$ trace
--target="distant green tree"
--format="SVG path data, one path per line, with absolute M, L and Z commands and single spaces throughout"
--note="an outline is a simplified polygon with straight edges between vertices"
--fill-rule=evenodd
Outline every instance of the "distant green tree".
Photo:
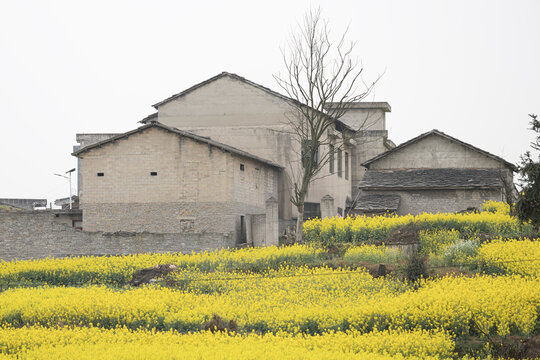
M 533 156 L 530 151 L 526 151 L 521 157 L 521 162 L 519 168 L 521 190 L 516 205 L 516 213 L 519 219 L 524 222 L 530 221 L 537 230 L 540 226 L 540 155 Z M 536 139 L 531 144 L 532 149 L 536 151 L 540 151 L 540 122 L 535 114 L 528 114 L 531 118 L 530 124 L 532 129 L 536 134 Z

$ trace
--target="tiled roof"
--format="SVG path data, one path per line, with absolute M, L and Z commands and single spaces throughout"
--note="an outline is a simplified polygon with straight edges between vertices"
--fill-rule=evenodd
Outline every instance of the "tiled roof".
M 435 129 L 428 132 L 422 134 L 396 147 L 368 160 L 361 164 L 363 166 L 369 168 L 371 164 L 377 161 L 414 143 L 431 135 L 437 135 L 459 144 L 474 151 L 482 154 L 486 156 L 502 163 L 511 169 L 515 172 L 517 171 L 516 166 L 500 157 L 490 153 L 458 139 L 448 135 L 438 130 Z
M 95 148 L 114 142 L 123 138 L 127 138 L 132 135 L 142 132 L 147 129 L 152 128 L 156 128 L 190 138 L 196 141 L 204 143 L 219 148 L 224 151 L 232 153 L 264 163 L 271 166 L 281 169 L 283 168 L 282 166 L 269 160 L 257 156 L 236 148 L 213 140 L 207 137 L 200 136 L 192 133 L 167 126 L 157 122 L 152 122 L 138 128 L 91 145 L 85 147 L 71 154 L 77 157 Z
M 355 210 L 368 211 L 397 211 L 400 201 L 400 195 L 364 195 L 359 197 L 354 208 Z
M 158 112 L 156 112 L 147 116 L 138 122 L 144 124 L 145 124 L 152 120 L 157 120 L 158 118 Z
M 503 186 L 502 175 L 498 169 L 455 169 L 436 169 L 392 170 L 367 170 L 359 186 L 362 189 L 368 190 L 385 189 L 448 189 L 471 188 L 497 188 Z

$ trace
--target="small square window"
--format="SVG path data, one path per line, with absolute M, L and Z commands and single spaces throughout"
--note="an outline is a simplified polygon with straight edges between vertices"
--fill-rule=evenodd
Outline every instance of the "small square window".
M 104 173 L 102 172 L 98 172 L 97 175 L 99 177 L 103 177 L 104 175 Z
M 158 173 L 156 172 L 150 172 L 150 175 L 153 176 L 157 176 Z
M 243 171 L 245 170 L 245 168 L 244 164 L 240 164 L 240 170 Z

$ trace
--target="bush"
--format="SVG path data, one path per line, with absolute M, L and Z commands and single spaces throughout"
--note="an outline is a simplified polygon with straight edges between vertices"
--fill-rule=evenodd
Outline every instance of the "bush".
M 426 263 L 426 258 L 420 256 L 416 254 L 410 257 L 407 263 L 405 270 L 405 276 L 410 282 L 415 282 L 423 278 L 428 278 L 428 273 Z
M 470 263 L 475 257 L 480 243 L 478 239 L 474 239 L 470 240 L 459 240 L 448 246 L 444 252 L 444 258 L 446 263 L 450 265 L 456 265 Z

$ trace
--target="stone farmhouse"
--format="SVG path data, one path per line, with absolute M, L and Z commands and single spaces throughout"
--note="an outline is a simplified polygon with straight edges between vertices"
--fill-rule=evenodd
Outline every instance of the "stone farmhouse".
M 259 245 L 276 244 L 278 236 L 295 223 L 297 212 L 289 199 L 292 179 L 299 170 L 301 146 L 290 131 L 291 123 L 295 118 L 295 103 L 292 99 L 237 75 L 224 72 L 155 104 L 156 112 L 141 120 L 142 126 L 122 134 L 77 134 L 78 145 L 73 155 L 79 158 L 79 198 L 83 216 L 83 229 L 90 231 L 116 231 L 178 233 L 222 232 L 230 234 L 232 245 L 244 243 Z M 502 159 L 436 130 L 421 135 L 399 146 L 389 140 L 386 128 L 386 114 L 392 110 L 387 102 L 361 102 L 353 105 L 328 133 L 319 151 L 330 155 L 330 159 L 310 188 L 306 201 L 306 217 L 393 212 L 398 214 L 462 210 L 472 207 L 479 207 L 484 200 L 504 200 L 512 183 L 513 165 Z

